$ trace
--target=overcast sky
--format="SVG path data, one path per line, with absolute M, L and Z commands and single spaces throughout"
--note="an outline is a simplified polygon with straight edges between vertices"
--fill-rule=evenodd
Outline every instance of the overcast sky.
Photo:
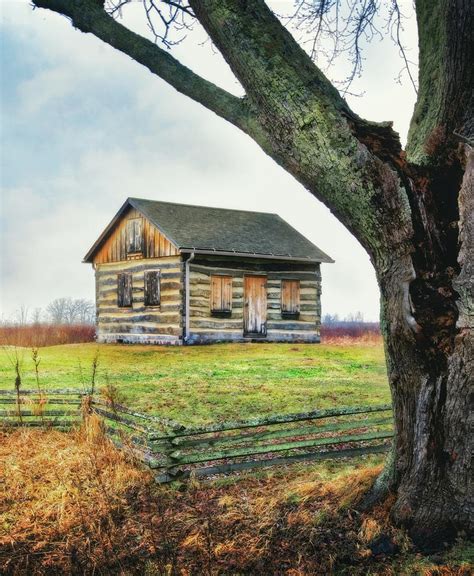
M 40 308 L 56 297 L 94 298 L 93 270 L 80 261 L 127 196 L 234 208 L 276 212 L 337 261 L 333 265 L 323 265 L 323 313 L 346 315 L 360 310 L 368 320 L 378 319 L 379 297 L 374 274 L 366 253 L 330 212 L 241 132 L 174 90 L 138 64 L 93 37 L 74 30 L 66 19 L 45 10 L 32 10 L 28 2 L 0 0 L 1 68 L 1 258 L 0 315 L 9 319 L 21 305 Z M 347 97 L 354 111 L 371 120 L 393 120 L 404 142 L 415 99 L 413 87 L 406 81 L 400 85 L 395 80 L 403 64 L 389 39 L 372 43 L 365 52 L 364 74 L 351 90 L 364 93 L 362 97 Z M 173 54 L 194 70 L 237 95 L 241 89 L 220 56 L 213 51 L 202 30 L 197 27 L 188 39 L 173 50 Z M 146 35 L 141 3 L 130 8 L 123 23 Z M 406 24 L 405 35 L 412 59 L 416 58 L 416 26 L 413 18 Z M 346 71 L 342 62 L 328 71 L 329 77 L 342 79 Z M 280 12 L 289 8 L 293 2 L 273 2 Z M 411 0 L 406 0 L 405 12 L 410 13 Z

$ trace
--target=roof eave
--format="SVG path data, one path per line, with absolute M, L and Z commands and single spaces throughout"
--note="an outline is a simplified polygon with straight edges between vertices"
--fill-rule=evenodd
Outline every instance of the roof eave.
M 297 257 L 289 255 L 279 255 L 243 252 L 219 250 L 202 249 L 191 247 L 180 247 L 179 251 L 184 254 L 193 253 L 207 255 L 214 255 L 231 256 L 255 258 L 266 259 L 290 261 L 294 261 L 310 263 L 334 263 L 335 261 L 327 255 L 323 258 L 313 258 Z

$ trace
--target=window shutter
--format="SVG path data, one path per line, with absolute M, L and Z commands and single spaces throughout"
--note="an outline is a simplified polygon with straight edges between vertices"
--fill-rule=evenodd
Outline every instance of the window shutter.
M 144 300 L 145 306 L 160 306 L 160 271 L 146 271 L 144 277 Z
M 143 235 L 142 218 L 134 218 L 127 221 L 127 252 L 130 253 L 142 252 L 143 248 Z
M 225 315 L 230 315 L 232 308 L 232 276 L 211 276 L 211 304 L 210 302 L 211 313 L 218 315 L 220 314 Z
M 299 315 L 300 309 L 300 280 L 282 280 L 281 285 L 281 311 L 283 317 L 294 317 Z
M 231 311 L 232 307 L 232 277 L 228 276 L 221 277 L 222 282 L 221 301 L 221 309 L 224 311 Z
M 211 276 L 211 312 L 218 311 L 221 309 L 221 290 L 222 286 L 220 277 L 216 276 Z
M 130 273 L 119 273 L 117 280 L 117 287 L 118 307 L 128 307 L 132 306 L 132 277 Z

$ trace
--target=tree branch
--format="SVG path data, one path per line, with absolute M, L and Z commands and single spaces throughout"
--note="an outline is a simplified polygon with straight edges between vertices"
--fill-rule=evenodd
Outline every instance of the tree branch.
M 264 0 L 189 0 L 190 6 L 244 88 L 255 113 L 256 121 L 268 137 L 269 146 L 255 138 L 265 152 L 281 165 L 330 209 L 359 240 L 373 257 L 379 259 L 387 245 L 391 250 L 405 250 L 409 233 L 409 208 L 394 170 L 400 171 L 404 168 L 399 140 L 390 123 L 377 124 L 365 121 L 352 112 L 345 100 L 270 9 Z M 386 222 L 400 221 L 399 234 L 386 235 Z
M 301 108 L 300 126 L 315 121 L 308 116 L 307 111 L 311 104 L 327 113 L 331 111 L 332 129 L 341 121 L 348 121 L 351 133 L 382 161 L 391 161 L 397 168 L 400 164 L 401 145 L 398 134 L 394 132 L 390 122 L 379 123 L 366 121 L 353 112 L 334 86 L 272 12 L 263 0 L 244 2 L 237 0 L 188 0 L 194 13 L 213 41 L 246 91 L 247 97 L 253 104 L 257 115 L 262 119 L 262 108 L 273 128 L 275 122 L 288 117 L 288 109 Z
M 452 165 L 454 158 L 457 154 L 458 140 L 456 133 L 465 134 L 473 116 L 474 68 L 472 64 L 474 57 L 474 5 L 471 0 L 416 0 L 416 8 L 419 42 L 419 86 L 418 97 L 411 123 L 406 150 L 409 162 L 418 165 L 438 168 Z
M 86 33 L 91 33 L 111 46 L 126 54 L 171 85 L 178 91 L 194 100 L 241 129 L 245 132 L 249 132 L 252 124 L 251 111 L 244 99 L 235 96 L 198 75 L 151 41 L 133 32 L 118 22 L 105 11 L 98 0 L 32 0 L 35 6 L 48 9 L 70 18 L 74 27 Z

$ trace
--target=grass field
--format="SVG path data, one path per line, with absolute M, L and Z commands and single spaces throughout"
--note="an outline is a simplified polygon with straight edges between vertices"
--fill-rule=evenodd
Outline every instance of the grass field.
M 241 419 L 273 413 L 285 413 L 337 406 L 376 404 L 390 401 L 381 342 L 342 341 L 336 344 L 307 345 L 302 344 L 220 344 L 209 346 L 179 348 L 173 347 L 79 344 L 47 347 L 40 349 L 39 373 L 41 386 L 45 388 L 84 388 L 90 385 L 92 360 L 99 353 L 97 386 L 100 390 L 108 381 L 117 388 L 124 402 L 140 411 L 165 416 L 186 424 L 198 424 L 233 419 Z M 4 348 L 0 353 L 0 388 L 13 388 L 15 378 L 14 365 L 16 353 L 20 361 L 23 388 L 36 388 L 34 368 L 30 348 Z
M 233 574 L 308 576 L 319 574 L 347 576 L 470 576 L 474 550 L 468 542 L 459 540 L 453 548 L 428 557 L 416 550 L 405 531 L 391 523 L 392 496 L 369 511 L 360 510 L 359 503 L 381 470 L 384 456 L 376 455 L 355 459 L 300 464 L 164 486 L 154 484 L 152 474 L 110 443 L 95 415 L 71 431 L 19 429 L 12 432 L 0 429 L 0 458 L 7 481 L 0 484 L 0 570 L 1 574 L 45 576 L 50 574 L 193 575 L 223 576 Z M 98 389 L 109 381 L 117 387 L 126 403 L 138 409 L 170 417 L 188 424 L 338 406 L 388 402 L 389 395 L 381 343 L 374 342 L 341 341 L 323 345 L 265 344 L 232 344 L 184 348 L 171 348 L 83 344 L 48 347 L 40 350 L 39 376 L 42 388 L 89 387 L 92 360 L 99 352 Z M 31 350 L 6 348 L 0 351 L 0 387 L 13 389 L 15 377 L 14 362 L 19 359 L 24 388 L 37 387 Z

